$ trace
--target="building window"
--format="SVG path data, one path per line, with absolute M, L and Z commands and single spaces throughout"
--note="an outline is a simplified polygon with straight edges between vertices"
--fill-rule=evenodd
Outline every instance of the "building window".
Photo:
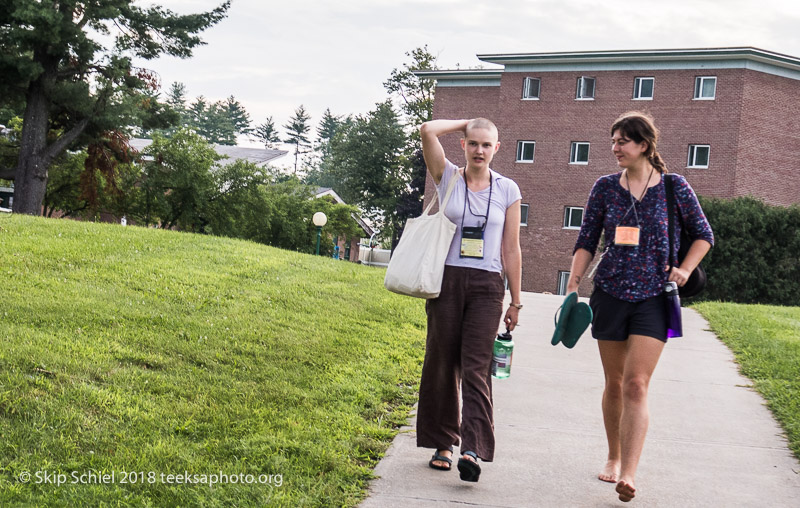
M 520 224 L 522 226 L 527 226 L 528 224 L 528 219 L 529 205 L 527 204 L 522 204 L 520 205 L 521 209 L 521 213 Z
M 654 82 L 654 77 L 635 77 L 633 100 L 653 100 Z
M 568 271 L 558 271 L 558 276 L 557 295 L 566 295 L 567 284 L 569 280 L 570 272 Z
M 540 95 L 540 78 L 535 78 L 527 77 L 524 78 L 522 99 L 527 99 L 538 100 Z
M 583 211 L 583 207 L 578 207 L 567 206 L 565 209 L 563 225 L 563 229 L 580 229 L 582 223 Z
M 571 147 L 570 160 L 570 164 L 588 164 L 589 158 L 589 151 L 590 143 L 586 142 L 572 142 Z
M 582 76 L 577 81 L 577 88 L 576 99 L 592 100 L 595 96 L 595 78 Z
M 710 149 L 710 145 L 690 145 L 689 147 L 688 162 L 687 167 L 692 168 L 707 168 L 709 164 Z
M 534 163 L 535 141 L 518 141 L 516 162 Z
M 696 77 L 694 97 L 695 100 L 711 100 L 715 99 L 716 77 Z

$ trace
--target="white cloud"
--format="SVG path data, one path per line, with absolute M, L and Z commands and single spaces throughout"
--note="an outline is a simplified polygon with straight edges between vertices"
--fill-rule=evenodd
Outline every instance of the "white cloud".
M 449 68 L 481 65 L 475 55 L 488 53 L 743 46 L 749 45 L 800 57 L 800 2 L 785 0 L 642 0 L 637 2 L 607 3 L 594 0 L 342 0 L 335 2 L 300 0 L 289 2 L 234 0 L 227 19 L 203 34 L 209 45 L 198 48 L 191 60 L 163 59 L 143 64 L 160 72 L 165 89 L 173 81 L 185 82 L 190 98 L 202 95 L 215 101 L 234 94 L 257 124 L 269 115 L 282 127 L 299 104 L 304 104 L 316 125 L 326 107 L 336 114 L 364 114 L 387 97 L 382 83 L 408 59 L 404 53 L 427 43 L 430 51 L 439 56 L 439 66 Z M 221 2 L 208 0 L 168 0 L 157 3 L 182 14 L 211 9 Z

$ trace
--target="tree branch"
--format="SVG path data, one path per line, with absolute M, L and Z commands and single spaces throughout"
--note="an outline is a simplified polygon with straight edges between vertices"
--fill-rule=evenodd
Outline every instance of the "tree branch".
M 101 75 L 105 77 L 109 77 L 105 69 L 99 65 L 91 64 L 81 68 L 72 67 L 74 68 L 66 68 L 62 69 L 57 72 L 57 78 L 67 78 L 75 76 L 83 76 L 94 72 Z
M 51 161 L 68 147 L 84 130 L 88 124 L 89 120 L 86 118 L 77 123 L 74 127 L 57 139 L 55 142 L 48 146 L 44 154 L 44 159 L 49 163 Z

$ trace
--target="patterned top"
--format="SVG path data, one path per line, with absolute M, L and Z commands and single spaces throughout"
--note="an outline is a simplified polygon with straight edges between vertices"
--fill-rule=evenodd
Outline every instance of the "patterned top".
M 620 184 L 622 172 L 600 177 L 591 190 L 584 214 L 582 225 L 573 253 L 580 248 L 587 250 L 594 256 L 602 233 L 604 230 L 606 250 L 598 266 L 594 281 L 597 286 L 609 294 L 624 301 L 637 302 L 661 294 L 669 273 L 664 270 L 669 264 L 668 220 L 664 178 L 663 174 L 659 184 L 647 190 L 641 202 L 635 200 L 635 214 L 631 201 L 631 193 Z M 713 233 L 693 190 L 682 175 L 674 175 L 675 204 L 691 238 L 705 240 L 714 245 Z M 616 226 L 637 226 L 637 215 L 640 228 L 639 246 L 619 246 L 614 244 Z M 676 213 L 674 221 L 674 235 L 673 248 L 677 257 L 681 228 Z

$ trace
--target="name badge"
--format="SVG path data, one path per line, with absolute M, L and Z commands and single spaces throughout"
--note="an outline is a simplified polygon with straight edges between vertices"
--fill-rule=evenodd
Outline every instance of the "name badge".
M 639 246 L 640 229 L 637 227 L 629 227 L 617 226 L 615 233 L 615 244 L 622 246 Z
M 483 229 L 482 227 L 462 227 L 462 234 L 460 256 L 462 258 L 472 258 L 483 259 L 484 255 L 483 252 L 484 248 Z

